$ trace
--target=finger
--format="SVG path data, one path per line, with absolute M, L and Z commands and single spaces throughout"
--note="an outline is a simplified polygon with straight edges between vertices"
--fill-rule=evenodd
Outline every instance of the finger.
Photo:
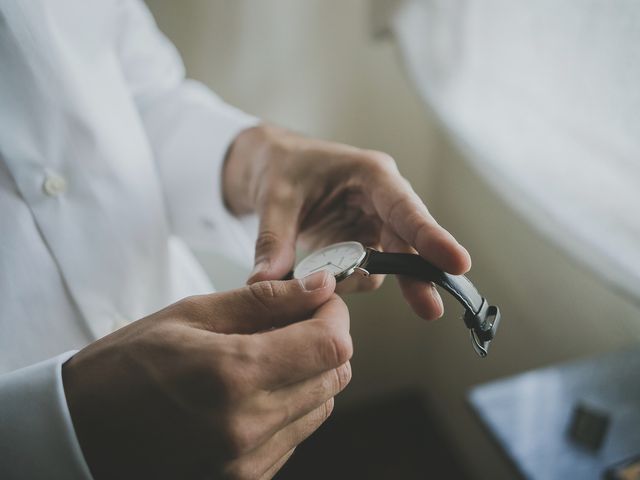
M 439 318 L 443 315 L 444 311 L 442 299 L 435 286 L 432 282 L 426 282 L 407 276 L 398 275 L 397 278 L 404 297 L 416 314 L 422 318 L 428 320 Z M 404 253 L 416 253 L 411 247 L 388 228 L 384 228 L 382 235 L 383 245 L 385 251 Z
M 329 417 L 333 410 L 334 402 L 332 398 L 319 407 L 276 433 L 260 446 L 230 463 L 226 472 L 231 478 L 248 479 L 253 479 L 262 477 L 274 467 L 284 456 L 316 430 Z
M 351 380 L 351 364 L 347 362 L 337 368 L 322 373 L 306 380 L 272 391 L 262 390 L 249 402 L 239 405 L 240 409 L 247 412 L 239 415 L 246 419 L 248 418 L 253 425 L 252 432 L 251 448 L 243 450 L 243 454 L 262 444 L 274 435 L 324 404 L 343 390 Z
M 422 282 L 413 278 L 405 276 L 398 276 L 398 282 L 401 288 L 404 298 L 418 316 L 426 320 L 434 320 L 442 317 L 444 310 L 442 299 L 434 284 L 430 282 Z
M 270 480 L 276 473 L 280 471 L 280 470 L 293 454 L 295 451 L 295 447 L 288 452 L 277 462 L 264 473 L 260 478 L 260 480 Z
M 340 297 L 334 295 L 316 311 L 311 319 L 289 325 L 283 328 L 269 331 L 253 336 L 254 350 L 260 370 L 258 380 L 264 389 L 273 390 L 313 377 L 323 372 L 336 368 L 349 360 L 354 352 L 349 331 L 349 314 L 346 306 Z
M 396 234 L 408 244 L 417 250 L 419 254 L 440 268 L 452 274 L 462 274 L 470 270 L 471 262 L 468 252 L 457 242 L 453 236 L 436 222 L 418 195 L 414 192 L 409 183 L 396 172 L 381 172 L 374 176 L 374 186 L 370 188 L 371 201 L 383 221 L 393 229 Z
M 210 296 L 215 302 L 209 302 L 210 308 L 206 315 L 210 322 L 210 329 L 219 333 L 254 333 L 286 325 L 293 322 L 309 318 L 319 307 L 330 299 L 335 289 L 335 278 L 326 271 L 318 271 L 302 279 L 294 279 L 286 281 L 263 281 L 235 290 L 221 294 L 215 294 Z
M 338 367 L 297 383 L 266 393 L 265 398 L 270 404 L 270 408 L 274 408 L 279 414 L 280 418 L 273 431 L 279 430 L 314 410 L 339 393 L 350 383 L 352 374 L 350 362 L 346 362 Z
M 356 292 L 363 292 L 375 290 L 381 286 L 386 276 L 380 274 L 365 276 L 355 274 L 348 277 L 336 285 L 336 292 L 341 295 Z
M 260 220 L 258 236 L 256 241 L 254 269 L 246 283 L 250 284 L 265 280 L 271 280 L 283 278 L 293 267 L 295 260 L 295 247 L 298 230 L 299 215 L 301 206 L 292 196 L 281 192 L 279 194 L 266 197 L 263 202 L 264 206 L 259 213 Z

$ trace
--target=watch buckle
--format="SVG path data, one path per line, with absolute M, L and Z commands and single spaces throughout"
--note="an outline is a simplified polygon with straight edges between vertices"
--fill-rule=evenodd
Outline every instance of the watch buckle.
M 494 338 L 501 318 L 498 306 L 489 305 L 487 301 L 483 298 L 482 304 L 477 313 L 467 310 L 465 313 L 464 319 L 465 325 L 469 328 L 472 345 L 477 354 L 483 358 L 487 356 L 490 343 Z

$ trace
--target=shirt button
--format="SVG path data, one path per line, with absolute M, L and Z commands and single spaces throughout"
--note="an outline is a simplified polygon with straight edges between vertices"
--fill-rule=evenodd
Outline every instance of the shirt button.
M 67 188 L 67 183 L 65 179 L 59 175 L 50 173 L 47 176 L 43 184 L 43 189 L 46 194 L 50 196 L 56 196 L 61 194 L 65 192 Z

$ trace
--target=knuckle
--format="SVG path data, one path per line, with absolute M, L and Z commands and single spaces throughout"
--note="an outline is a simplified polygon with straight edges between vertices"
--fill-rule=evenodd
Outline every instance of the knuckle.
M 366 155 L 367 161 L 371 167 L 381 173 L 397 172 L 397 165 L 393 157 L 386 153 L 378 151 L 370 150 L 366 151 Z
M 255 301 L 268 311 L 270 309 L 272 300 L 281 296 L 283 293 L 284 286 L 280 282 L 266 281 L 261 281 L 248 286 L 250 294 Z
M 350 362 L 346 362 L 335 370 L 336 378 L 337 392 L 341 391 L 350 383 L 352 376 L 352 372 Z
M 268 299 L 275 298 L 277 294 L 273 283 L 270 281 L 261 281 L 263 282 L 258 282 L 251 285 L 248 287 L 254 296 L 262 300 Z
M 260 253 L 264 252 L 268 252 L 272 250 L 279 244 L 280 240 L 279 235 L 275 232 L 271 230 L 262 230 L 259 234 L 257 238 L 255 246 L 256 252 Z
M 304 436 L 306 437 L 318 428 L 330 417 L 334 410 L 335 401 L 333 397 L 331 397 L 318 407 L 304 417 L 304 427 L 305 432 Z
M 340 380 L 339 375 L 336 368 L 329 371 L 321 375 L 319 385 L 313 389 L 313 394 L 315 398 L 325 400 L 332 397 L 338 393 L 340 389 Z
M 264 285 L 264 284 L 269 282 L 257 282 L 259 283 L 252 284 L 248 287 L 248 291 L 251 297 L 258 306 L 264 311 L 268 311 L 269 307 L 268 300 L 272 296 L 272 292 L 269 291 L 269 287 Z
M 231 415 L 227 422 L 226 429 L 224 436 L 224 440 L 230 458 L 238 458 L 252 450 L 259 444 L 260 436 L 256 430 L 254 422 L 248 422 L 240 417 Z
M 281 182 L 274 182 L 266 193 L 266 200 L 270 206 L 289 206 L 296 198 L 296 190 L 294 186 L 288 183 L 280 181 Z
M 329 328 L 325 335 L 324 350 L 323 354 L 326 361 L 331 364 L 336 365 L 341 365 L 347 362 L 353 356 L 353 346 L 351 338 L 348 332 L 343 332 L 339 331 L 335 328 Z
M 334 405 L 335 403 L 334 398 L 331 398 L 325 402 L 319 409 L 319 413 L 318 418 L 320 424 L 325 422 L 329 418 L 332 413 L 334 409 Z
M 349 334 L 347 333 L 343 335 L 336 336 L 333 342 L 334 343 L 335 357 L 338 363 L 344 363 L 351 359 L 353 352 L 353 347 L 352 340 Z

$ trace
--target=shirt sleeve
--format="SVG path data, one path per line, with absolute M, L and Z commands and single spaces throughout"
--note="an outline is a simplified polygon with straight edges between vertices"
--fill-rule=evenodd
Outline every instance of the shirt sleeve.
M 156 160 L 171 225 L 174 233 L 184 239 L 192 247 L 217 252 L 246 264 L 251 262 L 256 231 L 254 218 L 240 219 L 233 216 L 225 207 L 222 192 L 222 170 L 227 151 L 235 138 L 241 131 L 259 123 L 258 119 L 227 104 L 201 83 L 186 78 L 184 66 L 176 49 L 159 30 L 146 6 L 140 1 L 125 0 L 120 5 L 118 53 L 122 68 L 140 115 Z
M 67 405 L 62 380 L 61 365 L 76 352 L 71 351 L 42 362 L 0 376 L 0 478 L 9 479 L 22 478 L 36 480 L 57 478 L 71 480 L 87 480 L 92 478 L 78 442 Z

